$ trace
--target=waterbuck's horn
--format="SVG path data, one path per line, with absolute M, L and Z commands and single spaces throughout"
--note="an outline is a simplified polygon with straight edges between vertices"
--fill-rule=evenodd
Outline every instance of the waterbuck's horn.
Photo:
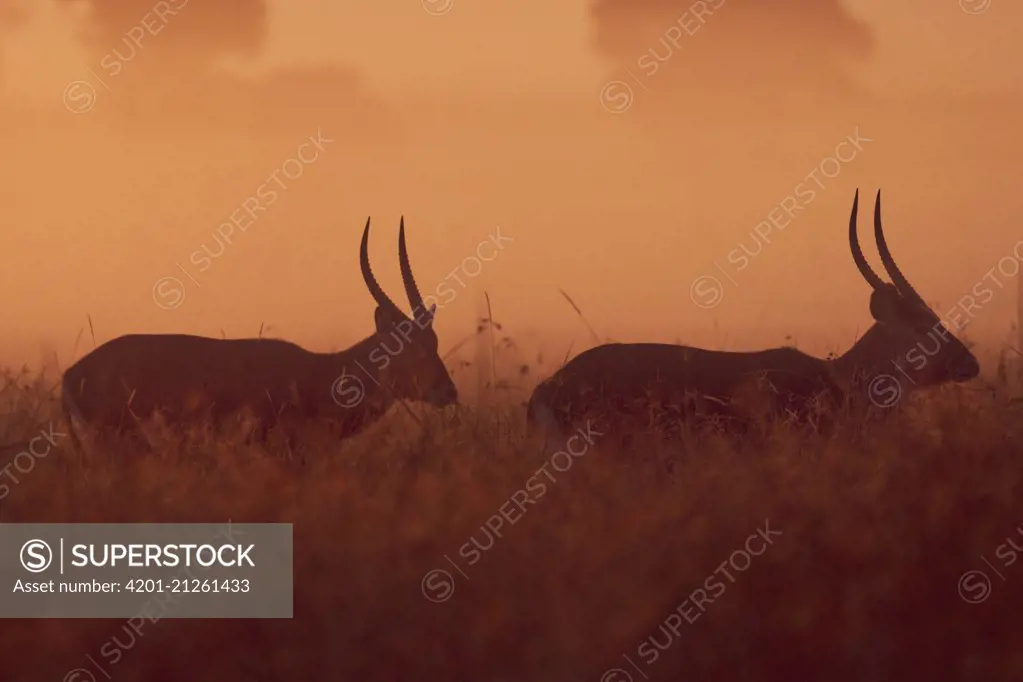
M 409 261 L 406 244 L 404 226 L 404 220 L 402 215 L 400 223 L 399 238 L 399 262 L 403 281 L 408 298 L 412 307 L 413 317 L 417 318 L 420 314 L 429 315 L 429 311 L 426 310 L 424 301 L 415 281 Z
M 922 298 L 913 288 L 897 266 L 886 243 L 883 231 L 881 217 L 881 194 L 879 189 L 876 197 L 874 213 L 874 234 L 881 260 L 892 281 L 901 294 L 905 297 L 923 302 Z
M 879 290 L 883 288 L 884 284 L 877 274 L 872 270 L 863 254 L 858 240 L 857 229 L 858 201 L 858 188 L 855 195 L 849 223 L 849 237 L 850 247 L 854 261 L 860 273 L 871 287 L 875 290 Z
M 367 218 L 360 249 L 360 262 L 362 274 L 365 282 L 373 298 L 380 307 L 387 308 L 395 312 L 402 313 L 396 305 L 385 293 L 374 276 L 369 263 L 368 250 L 368 242 L 370 226 L 370 218 Z

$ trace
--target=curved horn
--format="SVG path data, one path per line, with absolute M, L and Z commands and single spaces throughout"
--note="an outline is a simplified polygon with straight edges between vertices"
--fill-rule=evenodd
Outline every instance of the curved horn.
M 858 241 L 857 230 L 858 198 L 858 188 L 854 198 L 854 203 L 852 208 L 849 226 L 849 237 L 850 247 L 853 258 L 860 273 L 871 287 L 875 290 L 883 288 L 884 284 L 877 274 L 870 267 L 863 254 Z
M 400 222 L 399 241 L 399 262 L 403 281 L 407 295 L 413 311 L 413 317 L 417 316 L 421 309 L 424 314 L 429 314 L 425 307 L 424 301 L 415 281 L 409 261 L 406 244 L 403 215 Z
M 885 268 L 899 292 L 905 297 L 914 298 L 923 303 L 922 298 L 909 283 L 896 264 L 885 241 L 880 213 L 881 209 L 881 194 L 879 189 L 876 197 L 874 213 L 874 233 L 880 257 Z
M 380 307 L 389 308 L 400 313 L 400 311 L 396 305 L 385 293 L 378 283 L 372 272 L 369 262 L 368 251 L 368 241 L 370 226 L 370 218 L 367 218 L 367 222 L 363 233 L 360 251 L 360 262 L 362 274 L 365 282 L 373 298 Z

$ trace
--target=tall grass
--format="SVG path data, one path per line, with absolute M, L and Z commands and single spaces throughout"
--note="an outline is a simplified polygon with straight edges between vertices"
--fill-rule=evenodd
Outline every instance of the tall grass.
M 1008 362 L 992 391 L 945 388 L 914 401 L 892 419 L 844 424 L 828 437 L 778 429 L 763 447 L 709 437 L 670 445 L 652 441 L 619 452 L 596 443 L 562 472 L 552 469 L 541 445 L 524 432 L 521 392 L 498 391 L 491 405 L 436 412 L 413 406 L 416 419 L 400 407 L 362 437 L 340 444 L 312 428 L 297 453 L 242 444 L 230 436 L 198 432 L 147 452 L 116 448 L 75 457 L 63 447 L 38 462 L 0 502 L 1 522 L 289 522 L 295 525 L 295 617 L 291 620 L 158 620 L 135 634 L 119 620 L 0 620 L 0 676 L 10 682 L 58 681 L 76 667 L 120 681 L 207 680 L 528 680 L 532 681 L 725 680 L 786 681 L 1023 680 L 1023 561 L 1006 562 L 1008 539 L 1023 549 L 1023 406 L 1013 401 L 1018 383 Z M 16 445 L 52 420 L 62 430 L 51 379 L 9 372 L 0 382 L 0 442 Z M 483 525 L 546 463 L 545 490 L 489 539 Z M 780 535 L 743 571 L 718 569 L 766 524 Z M 991 593 L 979 604 L 976 577 L 960 593 L 960 577 L 970 570 L 987 571 Z M 692 594 L 715 574 L 725 589 L 696 610 Z M 439 568 L 454 580 L 450 595 L 429 581 L 424 591 L 424 576 Z M 533 374 L 516 369 L 496 381 L 528 390 Z M 486 549 L 470 564 L 470 537 Z

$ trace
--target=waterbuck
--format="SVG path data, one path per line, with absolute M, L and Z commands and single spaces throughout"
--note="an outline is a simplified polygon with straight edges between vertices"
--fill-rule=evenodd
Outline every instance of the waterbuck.
M 287 341 L 266 338 L 218 339 L 176 334 L 128 335 L 106 342 L 68 368 L 63 377 L 62 406 L 70 428 L 73 416 L 103 434 L 139 434 L 138 424 L 158 412 L 169 425 L 211 424 L 216 427 L 244 411 L 255 419 L 254 439 L 265 443 L 270 428 L 279 424 L 291 443 L 300 425 L 314 419 L 336 424 L 342 439 L 353 436 L 381 417 L 397 399 L 423 401 L 439 408 L 457 403 L 457 390 L 438 352 L 438 339 L 432 327 L 436 306 L 426 307 L 408 264 L 403 217 L 399 233 L 399 261 L 405 290 L 412 307 L 412 318 L 406 316 L 381 288 L 371 270 L 368 256 L 369 218 L 362 236 L 360 259 L 363 278 L 375 302 L 375 332 L 346 350 L 330 353 L 311 352 Z M 73 446 L 80 451 L 80 441 L 69 427 Z
M 878 406 L 891 407 L 906 390 L 969 380 L 979 375 L 979 364 L 971 352 L 948 330 L 909 283 L 892 258 L 882 230 L 880 191 L 874 208 L 874 233 L 880 257 L 893 283 L 885 283 L 868 265 L 857 238 L 858 189 L 849 222 L 849 241 L 853 259 L 861 275 L 871 287 L 870 310 L 875 322 L 847 352 L 832 360 L 813 357 L 789 346 L 753 352 L 728 352 L 674 345 L 647 343 L 601 345 L 578 355 L 535 389 L 527 406 L 528 422 L 563 434 L 584 418 L 593 418 L 613 431 L 626 431 L 629 426 L 673 431 L 685 423 L 715 423 L 730 431 L 743 433 L 754 420 L 782 418 L 804 423 L 849 399 L 869 398 Z

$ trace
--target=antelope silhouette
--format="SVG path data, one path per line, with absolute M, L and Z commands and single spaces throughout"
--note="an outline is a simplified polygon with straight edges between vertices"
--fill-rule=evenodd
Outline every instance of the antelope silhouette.
M 872 290 L 869 306 L 875 322 L 844 354 L 831 360 L 815 357 L 788 346 L 752 352 L 733 352 L 655 343 L 617 343 L 598 346 L 579 354 L 535 389 L 527 406 L 527 422 L 563 434 L 585 417 L 598 417 L 611 430 L 635 429 L 637 424 L 673 429 L 684 423 L 714 422 L 729 431 L 745 432 L 754 418 L 784 418 L 803 423 L 851 398 L 860 399 L 859 389 L 874 390 L 873 378 L 884 376 L 916 389 L 969 380 L 979 375 L 979 363 L 962 342 L 942 326 L 940 320 L 909 283 L 892 258 L 882 228 L 880 190 L 874 207 L 874 235 L 883 265 L 892 281 L 887 284 L 871 269 L 860 248 L 857 233 L 858 194 L 856 190 L 849 223 L 849 240 L 853 261 Z
M 325 353 L 312 352 L 287 341 L 263 338 L 219 339 L 177 334 L 125 335 L 102 344 L 66 370 L 62 382 L 62 405 L 74 448 L 80 450 L 81 442 L 74 430 L 73 418 L 106 435 L 139 434 L 141 423 L 158 411 L 168 424 L 180 426 L 206 422 L 218 427 L 244 410 L 257 420 L 253 440 L 266 443 L 269 429 L 280 424 L 292 444 L 301 426 L 313 419 L 337 423 L 341 439 L 354 436 L 379 419 L 399 399 L 422 401 L 440 408 L 457 403 L 458 392 L 438 352 L 438 339 L 432 327 L 436 306 L 426 307 L 409 264 L 402 216 L 399 233 L 399 262 L 406 294 L 412 307 L 412 317 L 406 316 L 384 292 L 371 271 L 368 254 L 369 218 L 361 239 L 360 266 L 367 287 L 375 302 L 375 332 L 344 351 Z

